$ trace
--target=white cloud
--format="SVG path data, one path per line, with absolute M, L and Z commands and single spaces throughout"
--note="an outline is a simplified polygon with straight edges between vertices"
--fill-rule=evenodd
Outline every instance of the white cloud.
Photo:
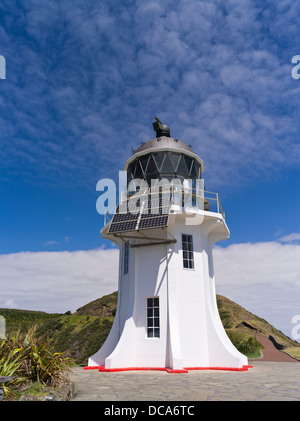
M 300 233 L 292 233 L 290 234 L 279 238 L 278 241 L 280 241 L 284 243 L 287 243 L 296 242 L 300 241 Z
M 7 299 L 9 300 L 6 300 L 4 304 L 4 308 L 18 308 L 18 304 L 12 299 Z
M 48 240 L 48 241 L 43 242 L 43 246 L 46 247 L 54 245 L 58 245 L 59 243 L 56 241 L 52 240 Z
M 289 336 L 291 336 L 292 326 L 291 321 L 293 316 L 300 313 L 300 246 L 295 244 L 282 244 L 278 242 L 252 243 L 235 244 L 225 248 L 216 247 L 214 251 L 215 263 L 216 285 L 217 293 L 225 296 L 241 305 L 253 313 L 263 318 Z
M 95 299 L 117 290 L 118 250 L 90 250 L 88 251 L 62 252 L 24 252 L 4 255 L 0 255 L 1 278 L 0 283 L 0 307 L 11 307 L 17 303 L 17 308 L 52 312 L 65 312 L 69 310 L 74 311 L 81 306 Z

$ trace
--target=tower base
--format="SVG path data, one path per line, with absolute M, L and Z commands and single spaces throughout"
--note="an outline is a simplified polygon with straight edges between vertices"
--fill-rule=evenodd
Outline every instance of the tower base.
M 100 372 L 111 372 L 134 371 L 165 371 L 169 373 L 187 373 L 190 371 L 199 370 L 209 370 L 232 371 L 248 371 L 248 369 L 254 367 L 251 365 L 244 365 L 240 368 L 234 367 L 189 367 L 181 369 L 174 369 L 163 367 L 134 367 L 118 368 L 114 368 L 108 369 L 103 366 L 85 366 L 83 370 L 97 370 Z

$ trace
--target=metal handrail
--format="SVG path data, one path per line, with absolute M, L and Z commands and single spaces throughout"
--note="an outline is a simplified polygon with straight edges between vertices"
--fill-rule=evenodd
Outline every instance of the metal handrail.
M 114 212 L 111 211 L 116 209 L 118 205 L 130 200 L 133 196 L 136 198 L 145 196 L 154 195 L 165 194 L 170 192 L 170 204 L 172 205 L 177 204 L 174 201 L 175 195 L 179 193 L 183 194 L 181 204 L 182 208 L 187 207 L 197 208 L 208 212 L 208 204 L 211 202 L 215 203 L 216 213 L 221 213 L 225 220 L 225 212 L 221 203 L 218 193 L 216 193 L 204 190 L 199 194 L 195 193 L 195 189 L 187 187 L 178 188 L 178 186 L 170 185 L 166 185 L 164 186 L 160 186 L 160 190 L 155 191 L 155 188 L 147 189 L 130 194 L 132 192 L 125 191 L 120 193 L 116 200 L 106 212 L 104 216 L 104 225 L 106 225 L 113 217 Z M 186 206 L 186 203 L 190 205 L 190 200 L 183 201 L 184 199 L 192 197 L 192 206 Z M 214 212 L 213 209 L 209 211 Z

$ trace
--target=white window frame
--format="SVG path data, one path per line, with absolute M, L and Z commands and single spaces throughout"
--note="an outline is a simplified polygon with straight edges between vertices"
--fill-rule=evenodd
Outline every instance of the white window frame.
M 194 256 L 193 239 L 193 235 L 191 234 L 186 234 L 182 233 L 182 250 L 183 268 L 186 269 L 191 269 L 191 270 L 195 269 L 194 262 Z
M 152 339 L 159 339 L 160 337 L 160 319 L 159 300 L 159 296 L 155 296 L 151 297 L 146 297 L 146 334 L 147 338 Z

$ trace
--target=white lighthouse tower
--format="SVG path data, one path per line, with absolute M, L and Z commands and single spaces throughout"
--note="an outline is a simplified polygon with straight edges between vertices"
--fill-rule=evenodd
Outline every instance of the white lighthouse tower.
M 203 161 L 190 147 L 180 140 L 170 137 L 170 129 L 157 119 L 153 125 L 157 137 L 142 144 L 126 162 L 128 189 L 121 198 L 112 217 L 101 230 L 101 236 L 117 244 L 120 249 L 118 295 L 118 304 L 113 326 L 105 342 L 98 352 L 89 358 L 87 369 L 97 368 L 101 371 L 111 371 L 137 369 L 158 369 L 173 372 L 186 372 L 193 369 L 220 369 L 241 371 L 248 369 L 248 359 L 233 346 L 224 329 L 217 308 L 212 250 L 214 243 L 229 238 L 229 233 L 222 208 L 217 194 L 209 193 L 202 189 Z

